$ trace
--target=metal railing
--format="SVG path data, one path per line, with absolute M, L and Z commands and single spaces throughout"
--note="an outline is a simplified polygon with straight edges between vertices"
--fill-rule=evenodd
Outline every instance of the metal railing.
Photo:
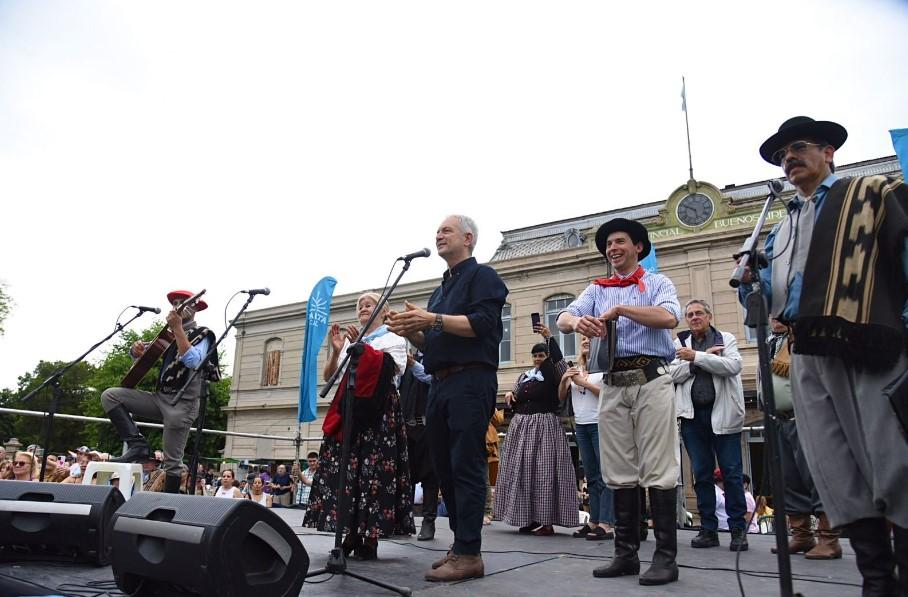
M 296 437 L 281 436 L 265 434 L 257 434 L 209 429 L 202 429 L 202 433 L 214 435 L 229 436 L 252 438 L 261 438 L 292 442 L 296 441 Z M 107 418 L 103 418 L 75 415 L 55 413 L 55 418 L 79 421 L 112 424 Z M 47 416 L 47 412 L 4 408 L 0 408 L 0 413 L 39 417 L 43 417 Z M 142 422 L 136 422 L 136 426 L 159 429 L 163 429 L 163 425 L 158 423 Z M 300 441 L 322 441 L 323 437 L 303 437 Z M 191 427 L 190 431 L 196 431 L 196 427 Z

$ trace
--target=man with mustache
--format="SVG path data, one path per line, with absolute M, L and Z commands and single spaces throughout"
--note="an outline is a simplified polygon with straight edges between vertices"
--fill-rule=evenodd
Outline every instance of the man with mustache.
M 640 585 L 659 585 L 678 581 L 676 512 L 678 479 L 680 470 L 673 384 L 667 364 L 676 357 L 671 331 L 682 317 L 676 289 L 666 276 L 646 271 L 638 262 L 652 250 L 646 227 L 635 221 L 616 217 L 601 226 L 596 235 L 596 246 L 608 260 L 614 271 L 612 276 L 595 280 L 557 319 L 558 328 L 564 333 L 577 332 L 589 337 L 604 337 L 606 321 L 616 320 L 617 344 L 614 369 L 603 380 L 599 405 L 599 440 L 602 474 L 607 485 L 614 490 L 615 530 L 615 556 L 611 564 L 594 569 L 593 576 L 605 578 L 639 574 L 640 514 L 639 487 L 649 488 L 656 546 L 651 567 L 639 578 Z
M 904 373 L 908 367 L 908 239 L 908 189 L 902 179 L 874 175 L 840 180 L 834 173 L 834 153 L 847 139 L 847 131 L 837 123 L 798 116 L 785 121 L 760 147 L 760 155 L 768 162 L 781 167 L 798 194 L 788 202 L 788 216 L 771 231 L 764 245 L 769 264 L 761 270 L 761 288 L 768 299 L 771 316 L 792 325 L 793 335 L 790 375 L 799 440 L 831 526 L 845 526 L 863 579 L 863 595 L 908 594 L 908 496 L 903 483 L 908 473 L 908 445 L 890 403 L 889 394 L 905 397 Z M 896 546 L 893 551 L 887 519 L 892 523 Z M 893 572 L 898 564 L 900 589 Z M 742 281 L 751 282 L 749 270 Z

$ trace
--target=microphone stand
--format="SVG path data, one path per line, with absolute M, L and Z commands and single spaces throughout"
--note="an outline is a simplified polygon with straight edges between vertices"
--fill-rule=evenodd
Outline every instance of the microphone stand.
M 355 342 L 348 348 L 346 356 L 318 394 L 323 400 L 329 393 L 349 361 L 349 373 L 341 401 L 343 407 L 342 420 L 343 435 L 341 457 L 338 468 L 337 497 L 337 516 L 334 547 L 330 551 L 325 567 L 306 574 L 306 578 L 327 574 L 335 574 L 346 575 L 370 584 L 384 588 L 407 597 L 413 593 L 409 587 L 398 587 L 348 570 L 346 559 L 342 549 L 343 533 L 350 513 L 345 488 L 346 473 L 349 467 L 349 463 L 353 425 L 353 412 L 355 379 L 360 356 L 364 353 L 363 338 L 409 268 L 412 256 L 399 259 L 404 262 L 403 268 L 393 283 L 380 299 L 367 323 L 363 326 Z M 356 531 L 351 527 L 351 533 Z
M 769 316 L 767 302 L 762 290 L 760 275 L 760 266 L 765 264 L 765 257 L 759 254 L 757 249 L 759 237 L 774 201 L 778 199 L 782 186 L 773 180 L 769 184 L 770 190 L 760 216 L 750 237 L 745 240 L 740 250 L 735 256 L 739 261 L 728 283 L 735 289 L 742 284 L 745 271 L 749 264 L 751 277 L 750 290 L 745 299 L 746 314 L 745 325 L 756 329 L 757 335 L 760 385 L 764 405 L 764 428 L 766 437 L 769 465 L 768 469 L 774 502 L 774 522 L 781 597 L 792 597 L 793 590 L 787 528 L 785 518 L 785 486 L 780 451 L 780 436 L 772 380 L 769 351 L 767 343 Z
M 193 449 L 190 458 L 190 464 L 189 495 L 195 495 L 198 470 L 199 453 L 202 435 L 207 413 L 207 401 L 209 390 L 208 380 L 203 380 L 199 398 L 199 413 L 196 420 L 196 432 Z M 218 346 L 224 339 L 250 305 L 256 295 L 250 293 L 246 301 L 228 325 L 222 334 L 204 356 L 199 367 L 193 370 L 190 376 L 174 397 L 174 403 L 178 402 L 201 371 L 210 368 L 209 360 L 212 355 L 216 354 Z
M 142 316 L 145 311 L 141 310 L 124 324 L 117 323 L 113 331 L 101 340 L 96 343 L 80 356 L 56 371 L 22 399 L 22 403 L 26 403 L 48 385 L 52 385 L 52 397 L 47 408 L 47 422 L 44 440 L 44 454 L 42 461 L 39 481 L 44 482 L 47 462 L 46 455 L 51 454 L 51 444 L 54 418 L 56 411 L 63 396 L 60 380 L 69 370 L 102 344 L 124 329 L 137 318 Z

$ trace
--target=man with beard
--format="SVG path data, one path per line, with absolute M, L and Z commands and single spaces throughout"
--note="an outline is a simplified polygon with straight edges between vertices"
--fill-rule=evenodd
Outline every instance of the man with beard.
M 186 306 L 178 313 L 176 307 L 194 295 L 186 290 L 176 290 L 166 295 L 173 308 L 168 314 L 166 320 L 175 340 L 164 353 L 156 392 L 119 387 L 106 389 L 101 396 L 102 405 L 120 437 L 127 445 L 126 453 L 112 462 L 141 462 L 149 458 L 149 445 L 133 420 L 132 415 L 163 422 L 163 467 L 166 473 L 164 492 L 179 493 L 183 454 L 190 427 L 198 414 L 202 384 L 219 379 L 217 357 L 216 352 L 206 364 L 203 360 L 216 339 L 212 331 L 195 323 L 195 313 L 208 307 L 201 299 L 193 306 Z M 208 371 L 196 376 L 180 400 L 176 400 L 176 395 L 188 380 L 193 370 L 206 366 Z M 136 341 L 129 352 L 137 360 L 146 351 L 147 343 Z

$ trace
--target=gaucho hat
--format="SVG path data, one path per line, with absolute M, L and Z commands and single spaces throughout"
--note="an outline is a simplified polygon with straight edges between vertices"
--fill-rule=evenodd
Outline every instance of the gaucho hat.
M 606 257 L 606 242 L 609 235 L 615 232 L 627 232 L 633 243 L 643 243 L 643 248 L 638 257 L 640 261 L 647 256 L 651 250 L 651 243 L 649 239 L 647 230 L 643 225 L 636 221 L 623 218 L 615 218 L 603 224 L 597 231 L 595 240 L 598 250 Z
M 848 135 L 846 129 L 837 123 L 829 121 L 818 121 L 806 116 L 796 116 L 787 120 L 780 125 L 778 132 L 769 137 L 761 146 L 759 151 L 762 158 L 769 163 L 779 166 L 780 162 L 773 159 L 775 153 L 793 141 L 804 139 L 811 139 L 825 142 L 837 149 L 843 145 Z

